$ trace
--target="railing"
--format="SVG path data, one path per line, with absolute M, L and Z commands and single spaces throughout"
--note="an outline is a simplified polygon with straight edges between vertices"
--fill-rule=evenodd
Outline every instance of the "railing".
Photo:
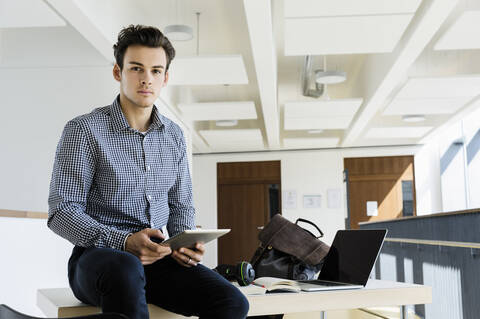
M 447 241 L 431 240 L 414 239 L 406 238 L 386 238 L 385 241 L 388 242 L 392 242 L 405 243 L 421 245 L 441 246 L 450 247 L 458 247 L 465 248 L 480 249 L 480 243 L 468 242 Z
M 433 304 L 409 308 L 422 318 L 431 319 L 477 319 L 480 312 L 480 250 L 480 209 L 472 211 L 466 212 L 442 214 L 371 223 L 366 223 L 360 226 L 361 229 L 385 228 L 389 231 L 372 276 L 379 279 L 409 282 L 432 286 L 433 296 Z

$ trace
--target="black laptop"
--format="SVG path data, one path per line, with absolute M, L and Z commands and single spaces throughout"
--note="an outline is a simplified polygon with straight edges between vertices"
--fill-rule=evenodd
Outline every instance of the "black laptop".
M 302 291 L 315 291 L 328 290 L 351 289 L 361 288 L 365 286 L 367 282 L 372 269 L 378 256 L 387 232 L 387 229 L 376 229 L 372 230 L 342 230 L 337 232 L 331 247 L 325 259 L 324 264 L 317 280 L 298 281 L 300 287 Z

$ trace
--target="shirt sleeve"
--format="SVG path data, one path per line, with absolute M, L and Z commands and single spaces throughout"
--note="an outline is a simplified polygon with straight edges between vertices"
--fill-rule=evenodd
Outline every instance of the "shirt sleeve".
M 108 247 L 121 250 L 129 232 L 120 230 L 101 224 L 86 213 L 87 197 L 95 175 L 95 157 L 80 124 L 73 120 L 66 124 L 56 151 L 55 159 L 50 186 L 50 191 L 48 200 L 49 208 L 47 225 L 52 230 L 75 245 L 85 247 Z
M 187 229 L 195 229 L 195 210 L 193 204 L 192 186 L 187 157 L 185 141 L 183 135 L 179 127 L 180 135 L 178 143 L 179 149 L 178 169 L 176 179 L 174 184 L 168 192 L 168 202 L 170 211 L 167 229 L 170 236 L 175 235 Z

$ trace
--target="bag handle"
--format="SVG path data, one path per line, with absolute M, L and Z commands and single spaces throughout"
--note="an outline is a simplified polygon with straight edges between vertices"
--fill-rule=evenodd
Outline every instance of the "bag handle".
M 302 227 L 305 231 L 309 233 L 314 237 L 318 239 L 324 236 L 323 232 L 321 231 L 319 227 L 312 222 L 308 220 L 302 218 L 298 218 L 295 223 L 297 226 L 298 224 L 298 222 L 303 222 L 311 225 L 318 230 L 318 231 L 320 235 L 318 236 L 316 236 L 308 230 Z

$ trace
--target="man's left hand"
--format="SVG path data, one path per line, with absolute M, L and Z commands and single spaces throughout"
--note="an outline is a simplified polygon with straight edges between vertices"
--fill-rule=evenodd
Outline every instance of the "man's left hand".
M 190 267 L 195 266 L 202 261 L 205 250 L 203 243 L 196 243 L 195 248 L 191 249 L 183 247 L 173 251 L 172 256 L 179 264 L 186 267 Z

